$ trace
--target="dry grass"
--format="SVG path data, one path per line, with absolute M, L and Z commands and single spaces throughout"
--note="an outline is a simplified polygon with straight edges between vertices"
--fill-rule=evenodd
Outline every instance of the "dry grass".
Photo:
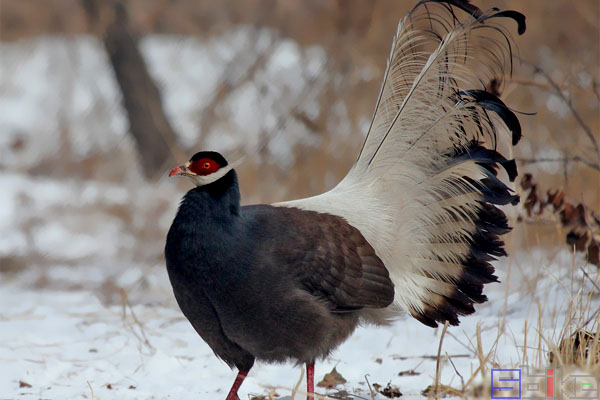
M 555 395 L 566 396 L 574 391 L 575 380 L 565 379 L 572 374 L 587 380 L 597 388 L 600 383 L 600 340 L 600 312 L 598 299 L 600 298 L 600 271 L 594 266 L 588 264 L 589 270 L 579 266 L 577 257 L 572 257 L 569 278 L 565 280 L 557 275 L 561 272 L 550 270 L 549 265 L 557 266 L 552 252 L 548 252 L 546 263 L 541 265 L 543 271 L 550 276 L 561 290 L 571 294 L 564 309 L 547 309 L 540 299 L 545 297 L 534 283 L 528 282 L 521 286 L 522 294 L 537 302 L 538 316 L 537 320 L 526 320 L 523 327 L 522 340 L 518 341 L 518 336 L 506 329 L 506 307 L 509 303 L 509 294 L 513 293 L 508 283 L 506 289 L 504 317 L 497 323 L 497 335 L 494 344 L 485 349 L 482 345 L 482 334 L 481 325 L 477 328 L 475 354 L 479 361 L 478 367 L 461 387 L 452 388 L 442 385 L 436 390 L 428 388 L 427 393 L 432 397 L 439 398 L 445 395 L 463 398 L 490 398 L 490 369 L 522 368 L 522 382 L 539 384 L 537 394 L 546 397 L 546 369 L 554 369 L 556 380 L 563 377 L 563 384 L 555 384 Z M 497 342 L 507 339 L 512 340 L 521 355 L 519 360 L 511 364 L 497 364 Z M 513 254 L 509 264 L 524 268 L 528 266 L 519 266 Z M 533 337 L 530 335 L 532 328 L 535 332 L 533 343 L 527 343 Z M 590 391 L 588 396 L 596 396 L 598 392 Z M 580 398 L 589 398 L 579 392 Z M 524 369 L 525 365 L 529 366 L 529 372 Z M 554 330 L 543 329 L 554 326 Z

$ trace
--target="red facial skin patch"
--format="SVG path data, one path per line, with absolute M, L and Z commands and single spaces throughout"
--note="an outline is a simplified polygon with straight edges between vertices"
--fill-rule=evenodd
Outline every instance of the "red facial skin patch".
M 209 158 L 202 158 L 197 160 L 196 160 L 189 165 L 189 170 L 198 175 L 205 176 L 213 173 L 217 171 L 221 166 L 215 161 Z

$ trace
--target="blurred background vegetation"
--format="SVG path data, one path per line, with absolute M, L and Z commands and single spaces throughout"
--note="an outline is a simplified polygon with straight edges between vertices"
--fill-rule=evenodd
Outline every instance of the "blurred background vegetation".
M 186 179 L 167 179 L 167 172 L 199 150 L 219 150 L 230 162 L 246 155 L 246 160 L 238 169 L 243 203 L 272 202 L 313 195 L 332 188 L 346 173 L 358 153 L 371 118 L 397 24 L 417 0 L 0 0 L 0 292 L 4 306 L 1 316 L 7 379 L 0 391 L 31 392 L 36 397 L 68 398 L 57 393 L 86 394 L 93 384 L 100 396 L 138 398 L 177 393 L 176 386 L 195 394 L 206 386 L 218 391 L 228 372 L 201 361 L 210 354 L 178 312 L 164 267 L 164 240 L 182 194 L 192 186 Z M 545 368 L 555 356 L 598 377 L 599 342 L 600 208 L 600 0 L 472 0 L 480 8 L 516 9 L 527 16 L 527 33 L 517 37 L 515 25 L 508 27 L 518 47 L 513 76 L 506 78 L 500 97 L 520 115 L 524 137 L 514 151 L 520 174 L 514 189 L 523 196 L 519 209 L 506 208 L 515 229 L 507 238 L 508 257 L 496 263 L 503 284 L 486 289 L 492 300 L 461 326 L 472 336 L 476 330 L 477 346 L 460 348 L 480 361 L 474 373 L 468 358 L 455 359 L 459 369 L 446 367 L 446 371 L 472 371 L 461 396 L 490 392 L 473 377 L 519 353 L 518 360 Z M 400 320 L 398 340 L 412 347 L 439 335 Z M 419 394 L 435 367 L 435 360 L 410 364 L 406 367 L 419 370 L 423 378 L 402 380 L 402 388 Z M 264 366 L 245 385 L 290 383 Z M 367 357 L 356 366 L 358 378 L 348 384 L 357 388 L 365 372 L 376 370 L 366 366 Z M 197 379 L 199 365 L 209 365 L 211 379 Z M 127 343 L 113 352 L 114 338 Z M 567 247 L 578 249 L 578 256 L 570 258 Z M 593 336 L 596 344 L 580 345 Z
M 220 150 L 230 161 L 247 154 L 247 160 L 239 169 L 243 203 L 271 202 L 317 194 L 336 185 L 352 164 L 368 127 L 397 23 L 416 2 L 411 0 L 309 0 L 305 1 L 279 0 L 216 1 L 194 0 L 0 0 L 0 173 L 2 182 L 0 233 L 12 236 L 0 246 L 1 271 L 20 271 L 25 266 L 102 264 L 109 258 L 114 265 L 162 266 L 162 245 L 180 195 L 190 187 L 184 180 L 166 180 L 167 171 L 200 149 Z M 600 32 L 600 4 L 599 0 L 555 1 L 480 0 L 474 3 L 483 8 L 515 9 L 527 15 L 527 32 L 516 40 L 519 58 L 512 77 L 507 77 L 502 96 L 511 109 L 536 115 L 521 115 L 524 138 L 515 150 L 521 174 L 532 173 L 542 195 L 549 189 L 561 189 L 573 204 L 584 203 L 589 210 L 600 211 Z M 564 246 L 565 235 L 556 235 L 558 216 L 522 218 L 516 242 L 539 246 Z M 45 277 L 36 284 L 48 284 Z

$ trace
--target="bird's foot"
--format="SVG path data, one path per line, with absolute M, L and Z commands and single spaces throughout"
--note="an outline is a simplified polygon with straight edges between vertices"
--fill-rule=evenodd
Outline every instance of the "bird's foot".
M 226 400 L 240 400 L 238 396 L 237 392 L 242 383 L 247 375 L 249 371 L 239 371 L 237 376 L 233 384 L 229 393 L 226 398 Z

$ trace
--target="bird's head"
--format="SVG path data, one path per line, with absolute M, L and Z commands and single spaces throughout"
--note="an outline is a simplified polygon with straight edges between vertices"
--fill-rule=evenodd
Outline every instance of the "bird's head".
M 210 151 L 203 151 L 195 154 L 185 163 L 176 167 L 169 172 L 169 177 L 176 175 L 186 176 L 197 186 L 203 186 L 215 182 L 223 177 L 236 166 L 240 162 L 230 165 L 222 155 L 216 152 Z

